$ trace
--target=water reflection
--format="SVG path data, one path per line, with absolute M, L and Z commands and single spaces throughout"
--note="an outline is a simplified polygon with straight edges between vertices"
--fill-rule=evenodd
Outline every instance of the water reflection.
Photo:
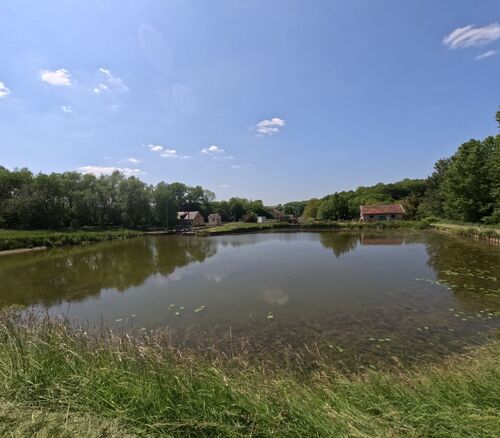
M 296 351 L 306 345 L 314 345 L 346 363 L 350 360 L 388 359 L 392 356 L 407 360 L 420 356 L 442 355 L 446 352 L 459 350 L 500 325 L 500 248 L 437 233 L 436 232 L 366 232 L 276 233 L 233 235 L 205 238 L 178 236 L 141 238 L 133 240 L 0 258 L 0 304 L 38 304 L 56 313 L 66 310 L 65 306 L 71 303 L 70 317 L 86 321 L 104 320 L 124 329 L 130 315 L 135 315 L 130 324 L 142 328 L 168 327 L 193 344 L 205 343 L 231 348 L 239 340 L 254 352 L 279 353 L 286 346 Z M 342 358 L 337 349 L 329 349 L 331 345 L 343 348 Z
M 217 248 L 215 241 L 208 239 L 186 239 L 175 237 L 160 237 L 156 238 L 141 238 L 125 241 L 94 245 L 87 247 L 79 247 L 53 250 L 41 253 L 22 254 L 0 258 L 0 306 L 16 304 L 27 305 L 38 304 L 48 306 L 67 301 L 78 301 L 99 293 L 104 289 L 115 289 L 119 291 L 142 285 L 146 279 L 156 274 L 170 277 L 170 281 L 177 278 L 171 275 L 179 268 L 195 262 L 202 262 L 216 254 Z

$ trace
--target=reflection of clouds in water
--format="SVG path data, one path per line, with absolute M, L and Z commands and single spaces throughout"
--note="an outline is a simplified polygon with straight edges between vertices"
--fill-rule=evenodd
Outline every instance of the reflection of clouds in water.
M 180 281 L 183 277 L 181 273 L 179 272 L 174 272 L 167 278 L 171 281 Z
M 205 278 L 210 281 L 212 281 L 216 283 L 220 283 L 223 281 L 224 277 L 225 276 L 214 274 L 207 274 Z
M 281 306 L 286 304 L 289 300 L 289 296 L 285 294 L 282 290 L 266 290 L 263 294 L 263 298 L 266 303 L 271 304 L 275 304 Z
M 195 101 L 193 93 L 190 87 L 180 83 L 175 83 L 172 90 L 173 96 L 173 100 L 176 106 L 183 112 L 189 112 L 195 109 Z
M 148 24 L 141 24 L 138 31 L 138 38 L 141 49 L 145 57 L 150 64 L 159 71 L 163 73 L 171 73 L 173 66 L 173 55 L 166 41 L 158 31 L 152 26 Z

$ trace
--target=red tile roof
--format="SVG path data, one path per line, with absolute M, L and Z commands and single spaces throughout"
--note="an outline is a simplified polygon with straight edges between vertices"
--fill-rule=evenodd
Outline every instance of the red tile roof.
M 360 206 L 361 215 L 366 215 L 366 214 L 370 215 L 383 214 L 404 214 L 405 211 L 401 204 L 392 204 L 388 205 L 378 205 L 364 206 Z

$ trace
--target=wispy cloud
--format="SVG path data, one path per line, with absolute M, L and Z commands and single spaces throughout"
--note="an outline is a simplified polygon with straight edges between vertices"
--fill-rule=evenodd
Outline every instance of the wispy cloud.
M 96 87 L 94 87 L 93 92 L 96 94 L 100 94 L 104 92 L 113 91 L 128 91 L 128 87 L 120 77 L 113 75 L 109 69 L 104 68 L 100 67 L 98 71 L 100 77 L 100 81 Z
M 102 92 L 109 91 L 109 87 L 107 85 L 100 83 L 93 89 L 93 92 L 96 94 L 101 94 Z
M 161 157 L 166 158 L 172 158 L 184 160 L 188 159 L 191 157 L 188 155 L 179 155 L 176 149 L 165 147 L 161 145 L 153 145 L 151 144 L 147 146 L 149 150 L 156 153 L 159 153 Z
M 5 97 L 11 93 L 10 89 L 8 89 L 4 83 L 5 82 L 0 81 L 0 98 Z
M 142 162 L 141 160 L 133 157 L 129 157 L 131 158 L 127 158 L 122 161 L 130 163 L 134 164 L 138 164 Z
M 476 60 L 480 60 L 491 57 L 499 53 L 499 51 L 497 50 L 490 50 L 488 51 L 483 53 L 479 55 L 474 58 Z
M 474 25 L 468 25 L 464 27 L 456 29 L 444 37 L 442 41 L 448 48 L 455 49 L 471 47 L 479 47 L 500 39 L 500 25 L 497 23 L 493 23 L 482 27 L 474 27 Z
M 63 112 L 68 113 L 74 113 L 74 111 L 72 107 L 70 106 L 64 106 L 64 105 L 60 107 Z
M 114 172 L 117 171 L 121 173 L 127 177 L 132 176 L 138 175 L 144 173 L 139 169 L 125 168 L 110 166 L 101 166 L 90 165 L 86 166 L 78 167 L 78 172 L 86 174 L 92 174 L 97 176 L 104 175 L 110 175 Z
M 274 118 L 263 120 L 257 123 L 255 128 L 259 136 L 273 135 L 279 132 L 281 128 L 285 126 L 286 120 L 275 117 Z
M 220 188 L 228 188 L 229 186 L 229 184 L 222 184 L 221 183 Z
M 224 149 L 223 149 L 216 145 L 212 145 L 207 148 L 203 148 L 201 151 L 202 153 L 211 155 L 220 154 L 224 153 L 225 152 Z
M 231 166 L 232 168 L 237 170 L 240 169 L 248 168 L 253 166 L 252 164 L 244 163 L 242 164 L 235 164 Z
M 42 81 L 52 85 L 61 86 L 68 86 L 72 84 L 71 73 L 66 69 L 62 68 L 57 70 L 42 70 L 40 73 L 40 77 Z

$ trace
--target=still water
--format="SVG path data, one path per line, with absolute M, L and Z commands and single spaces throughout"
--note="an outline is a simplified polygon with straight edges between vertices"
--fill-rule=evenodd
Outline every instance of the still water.
M 217 345 L 222 349 L 243 343 L 255 352 L 300 351 L 314 350 L 341 362 L 371 363 L 378 360 L 411 361 L 438 357 L 498 335 L 500 324 L 500 248 L 449 235 L 420 232 L 365 233 L 322 232 L 318 233 L 273 233 L 233 235 L 204 238 L 181 236 L 161 236 L 0 257 L 0 307 L 15 304 L 27 305 L 54 314 L 64 314 L 79 324 L 98 324 L 103 321 L 117 330 L 140 331 L 164 327 L 191 345 Z

